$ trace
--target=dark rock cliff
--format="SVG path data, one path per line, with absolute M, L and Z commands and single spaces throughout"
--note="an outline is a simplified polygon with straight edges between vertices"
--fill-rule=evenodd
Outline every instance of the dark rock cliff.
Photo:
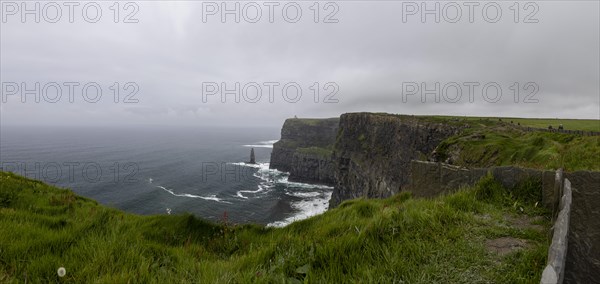
M 410 161 L 414 159 L 426 159 L 441 141 L 460 132 L 461 126 L 438 122 L 435 120 L 419 117 L 372 113 L 348 113 L 341 116 L 339 126 L 338 136 L 333 155 L 336 170 L 335 175 L 336 184 L 330 203 L 330 209 L 345 200 L 361 197 L 370 198 L 385 198 L 398 192 L 409 182 Z
M 319 183 L 333 185 L 334 169 L 334 164 L 331 158 L 331 151 L 335 142 L 339 122 L 339 118 L 317 119 L 306 119 L 292 118 L 285 121 L 281 131 L 281 139 L 274 144 L 270 162 L 270 168 L 282 171 L 290 172 L 289 180 L 303 182 Z
M 334 185 L 335 181 L 334 177 L 335 171 L 335 165 L 331 157 L 331 153 L 328 155 L 322 155 L 310 153 L 303 153 L 298 151 L 293 154 L 289 180 L 291 181 L 311 183 L 319 183 L 329 185 Z
M 597 283 L 600 279 L 600 172 L 579 171 L 571 173 L 565 173 L 565 177 L 571 181 L 573 190 L 569 231 L 568 236 L 567 261 L 566 262 L 564 283 Z
M 335 185 L 330 202 L 330 209 L 345 200 L 362 197 L 367 198 L 385 198 L 401 191 L 411 191 L 415 196 L 431 197 L 475 182 L 489 171 L 509 189 L 520 181 L 532 178 L 541 182 L 543 204 L 552 209 L 557 195 L 554 172 L 509 166 L 488 168 L 463 168 L 445 164 L 422 162 L 413 160 L 440 160 L 439 155 L 435 150 L 442 141 L 461 132 L 467 125 L 460 122 L 432 118 L 370 113 L 351 113 L 342 115 L 340 119 L 314 120 L 287 119 L 283 127 L 280 141 L 275 144 L 271 158 L 271 167 L 290 172 L 290 180 L 309 182 L 318 182 Z M 599 278 L 600 256 L 600 214 L 598 209 L 600 202 L 600 173 L 580 171 L 565 174 L 572 184 L 573 191 L 564 283 L 591 283 Z M 453 160 L 449 155 L 441 160 Z

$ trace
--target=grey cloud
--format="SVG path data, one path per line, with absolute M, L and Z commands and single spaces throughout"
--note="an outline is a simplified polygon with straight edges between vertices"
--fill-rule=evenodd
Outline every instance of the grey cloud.
M 140 7 L 139 24 L 90 23 L 24 24 L 17 21 L 2 24 L 1 61 L 2 82 L 39 82 L 57 81 L 98 82 L 103 88 L 103 100 L 95 105 L 79 100 L 73 103 L 19 103 L 15 96 L 2 105 L 2 124 L 32 124 L 45 123 L 221 125 L 280 125 L 283 119 L 294 115 L 325 117 L 352 111 L 382 111 L 395 113 L 590 118 L 600 118 L 599 80 L 600 48 L 598 2 L 536 2 L 540 8 L 538 24 L 513 23 L 505 1 L 503 21 L 491 25 L 480 18 L 474 23 L 421 23 L 416 17 L 404 24 L 401 18 L 401 4 L 389 1 L 369 2 L 337 2 L 340 8 L 338 24 L 311 23 L 307 2 L 302 2 L 305 9 L 304 20 L 296 24 L 286 23 L 280 18 L 274 23 L 222 23 L 217 20 L 202 23 L 199 2 L 137 2 Z M 463 100 L 458 103 L 420 103 L 418 96 L 402 103 L 402 82 L 444 82 L 497 82 L 503 86 L 503 101 L 489 104 L 480 98 L 473 103 Z M 269 102 L 264 87 L 262 99 L 256 103 L 228 101 L 222 104 L 218 96 L 212 96 L 207 104 L 202 102 L 202 82 L 246 83 L 251 82 L 296 82 L 303 87 L 303 99 L 297 103 L 285 102 L 279 92 L 273 104 Z M 113 104 L 109 88 L 115 82 L 135 82 L 140 86 L 137 105 Z M 534 82 L 540 86 L 537 104 L 514 103 L 508 87 L 515 82 Z M 313 103 L 311 87 L 314 82 L 339 84 L 338 104 Z M 328 93 L 322 89 L 321 97 Z

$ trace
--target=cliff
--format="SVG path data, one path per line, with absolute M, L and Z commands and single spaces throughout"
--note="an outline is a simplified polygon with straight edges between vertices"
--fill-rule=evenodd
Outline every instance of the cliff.
M 544 207 L 554 209 L 558 200 L 566 200 L 557 184 L 572 185 L 572 203 L 568 222 L 561 222 L 568 232 L 568 246 L 561 242 L 565 281 L 586 283 L 598 278 L 599 227 L 598 222 L 600 195 L 598 190 L 600 181 L 600 165 L 597 158 L 600 154 L 600 137 L 581 133 L 577 134 L 542 131 L 533 131 L 513 123 L 480 118 L 421 117 L 372 113 L 351 113 L 341 115 L 334 146 L 329 157 L 327 147 L 331 142 L 313 147 L 307 142 L 322 139 L 302 137 L 304 131 L 311 134 L 319 133 L 315 129 L 305 125 L 284 127 L 279 151 L 288 151 L 287 157 L 281 154 L 277 157 L 290 168 L 296 177 L 302 176 L 309 180 L 322 180 L 333 171 L 334 190 L 330 202 L 330 210 L 345 200 L 357 198 L 385 198 L 402 191 L 409 192 L 414 196 L 431 198 L 467 186 L 472 186 L 489 172 L 510 195 L 523 194 L 524 198 L 535 198 L 534 208 Z M 566 169 L 565 179 L 558 183 L 554 170 L 560 168 Z M 355 201 L 342 204 L 341 209 L 361 201 Z M 320 173 L 313 169 L 328 169 Z M 297 131 L 294 136 L 287 131 Z M 282 147 L 290 144 L 297 147 Z M 431 163 L 423 160 L 445 163 Z M 331 141 L 331 135 L 326 140 Z
M 330 203 L 330 209 L 345 200 L 361 197 L 372 198 L 384 198 L 399 192 L 403 186 L 408 184 L 410 161 L 414 159 L 426 159 L 436 148 L 440 142 L 457 133 L 464 127 L 457 123 L 450 123 L 431 118 L 372 113 L 348 113 L 341 116 L 339 126 L 339 132 L 333 155 L 336 170 L 335 174 L 336 184 Z
M 306 119 L 292 118 L 285 121 L 281 131 L 281 137 L 279 141 L 274 144 L 270 162 L 270 168 L 282 171 L 290 172 L 289 180 L 292 181 L 318 183 L 334 185 L 334 165 L 331 155 L 337 132 L 339 122 L 339 118 L 317 119 Z

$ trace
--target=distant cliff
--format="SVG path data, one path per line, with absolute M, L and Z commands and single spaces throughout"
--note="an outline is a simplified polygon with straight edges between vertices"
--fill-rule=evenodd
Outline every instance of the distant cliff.
M 271 167 L 290 172 L 290 180 L 331 184 L 335 187 L 330 202 L 330 209 L 343 201 L 360 197 L 371 198 L 385 198 L 406 189 L 409 182 L 411 160 L 428 160 L 472 168 L 516 165 L 527 168 L 548 169 L 563 168 L 567 171 L 587 170 L 600 171 L 597 158 L 600 153 L 600 137 L 525 130 L 517 124 L 504 122 L 500 119 L 397 115 L 380 113 L 347 113 L 336 119 L 287 119 L 282 129 L 281 140 L 275 144 L 271 158 Z
M 336 170 L 335 174 L 336 184 L 330 203 L 330 209 L 345 200 L 361 197 L 372 198 L 384 198 L 399 192 L 403 186 L 408 185 L 409 177 L 410 161 L 414 159 L 427 159 L 441 141 L 459 132 L 462 127 L 458 124 L 446 123 L 431 118 L 372 113 L 348 113 L 341 116 L 339 126 L 339 133 L 333 155 Z
M 339 122 L 339 118 L 317 119 L 308 119 L 292 118 L 285 121 L 281 131 L 281 139 L 274 144 L 270 162 L 270 168 L 290 172 L 289 181 L 320 183 L 334 185 L 334 165 L 331 155 L 335 141 Z
M 271 161 L 273 167 L 290 171 L 290 179 L 308 181 L 335 182 L 329 208 L 335 207 L 345 200 L 357 198 L 385 198 L 401 191 L 407 191 L 418 197 L 431 197 L 455 190 L 465 185 L 472 185 L 489 172 L 508 190 L 512 190 L 518 184 L 530 184 L 528 196 L 538 198 L 548 208 L 565 208 L 565 202 L 570 204 L 567 211 L 562 210 L 556 223 L 553 244 L 558 244 L 551 251 L 549 260 L 550 268 L 564 273 L 565 282 L 586 283 L 599 279 L 600 263 L 598 257 L 600 249 L 599 204 L 600 165 L 597 158 L 600 153 L 600 137 L 575 131 L 571 133 L 536 131 L 510 123 L 482 118 L 461 118 L 413 116 L 372 113 L 348 113 L 341 116 L 338 124 L 336 120 L 287 120 L 282 130 L 282 140 L 275 144 Z M 559 258 L 565 260 L 564 267 L 550 260 Z M 562 170 L 553 171 L 559 168 L 568 169 L 562 179 Z M 563 241 L 568 236 L 568 247 Z M 539 184 L 540 192 L 534 190 Z M 431 163 L 423 160 L 445 163 Z

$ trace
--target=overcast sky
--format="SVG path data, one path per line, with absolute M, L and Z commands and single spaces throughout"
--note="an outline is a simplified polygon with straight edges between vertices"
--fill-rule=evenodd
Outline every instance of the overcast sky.
M 484 1 L 473 7 L 472 24 L 469 18 L 469 7 L 462 2 L 440 2 L 440 23 L 436 23 L 433 15 L 425 15 L 425 24 L 421 19 L 421 1 L 415 5 L 389 1 L 320 2 L 317 8 L 312 2 L 297 2 L 297 6 L 287 6 L 287 15 L 283 16 L 284 1 L 273 7 L 273 23 L 269 19 L 270 8 L 262 2 L 240 2 L 240 22 L 236 23 L 233 15 L 226 15 L 225 24 L 221 20 L 221 1 L 203 5 L 199 2 L 135 2 L 127 7 L 121 1 L 117 23 L 112 2 L 98 2 L 102 15 L 96 23 L 86 22 L 96 17 L 92 8 L 88 7 L 88 19 L 82 16 L 84 1 L 74 6 L 73 23 L 69 22 L 69 7 L 60 2 L 62 14 L 57 23 L 48 23 L 57 17 L 54 6 L 44 7 L 47 2 L 40 2 L 40 23 L 36 23 L 33 15 L 25 15 L 25 24 L 21 20 L 21 8 L 3 0 L 1 31 L 1 78 L 2 84 L 1 125 L 190 125 L 279 126 L 287 117 L 334 117 L 346 112 L 367 111 L 412 114 L 581 118 L 600 118 L 600 9 L 598 1 L 574 1 L 530 2 L 536 5 L 511 6 L 515 2 L 501 2 L 487 9 L 487 17 L 483 16 Z M 85 84 L 102 87 L 102 96 L 94 103 L 85 100 L 81 93 Z M 221 83 L 234 90 L 236 81 L 240 83 L 239 92 L 248 95 L 237 103 L 233 94 L 226 95 L 226 102 L 221 102 Z M 40 102 L 35 102 L 35 94 L 25 93 L 25 102 L 21 102 L 23 82 L 28 89 L 35 89 L 35 81 L 40 83 Z M 72 103 L 65 82 L 77 83 Z M 114 82 L 119 82 L 119 103 L 114 103 Z M 423 85 L 431 91 L 423 104 L 421 97 Z M 55 104 L 56 84 L 61 86 L 62 96 Z M 126 95 L 135 90 L 135 86 L 140 87 L 128 103 L 124 102 Z M 87 99 L 94 100 L 95 88 L 87 88 Z M 296 103 L 292 103 L 299 85 L 303 94 Z M 319 85 L 319 102 L 314 102 L 315 82 Z M 122 23 L 130 12 L 137 23 Z M 261 18 L 254 24 L 256 7 L 261 7 Z M 461 9 L 462 17 L 455 22 L 457 6 Z M 256 100 L 257 85 L 261 86 L 262 96 Z M 302 12 L 297 22 L 295 11 L 298 6 Z M 274 91 L 272 103 L 269 97 L 270 83 Z M 314 23 L 315 11 L 319 11 L 319 23 Z M 435 93 L 446 96 L 435 102 Z M 501 98 L 495 93 L 498 86 L 502 90 Z M 468 84 L 475 91 L 470 99 Z M 287 83 L 287 101 L 282 94 Z M 499 7 L 502 14 L 498 17 L 494 10 Z M 459 85 L 462 97 L 456 98 Z M 518 103 L 513 97 L 518 88 Z M 227 2 L 230 9 L 237 2 Z M 326 18 L 337 23 L 323 23 Z M 436 2 L 427 2 L 432 9 Z M 487 83 L 487 93 L 481 94 Z M 441 86 L 435 91 L 437 81 Z

